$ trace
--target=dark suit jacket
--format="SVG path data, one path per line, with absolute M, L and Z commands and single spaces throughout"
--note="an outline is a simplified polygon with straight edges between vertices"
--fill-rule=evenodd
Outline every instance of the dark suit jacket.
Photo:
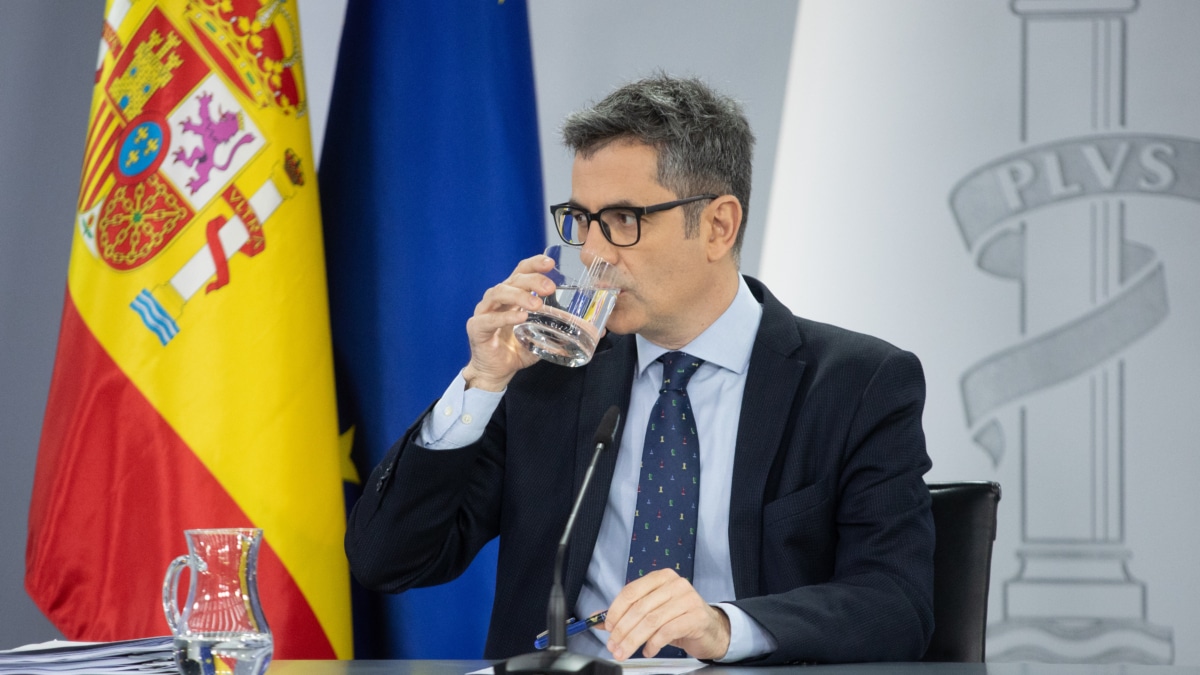
M 922 656 L 932 631 L 932 560 L 934 541 L 929 492 L 922 477 L 930 466 L 921 425 L 925 388 L 919 359 L 878 339 L 795 317 L 759 282 L 746 279 L 764 309 L 747 376 L 735 451 L 729 530 L 736 603 L 776 638 L 778 650 L 751 663 L 774 663 L 914 660 Z M 392 592 L 442 583 L 458 576 L 487 541 L 500 535 L 496 593 L 485 657 L 500 658 L 530 651 L 535 635 L 543 630 L 555 548 L 593 450 L 593 433 L 610 404 L 627 407 L 637 359 L 633 336 L 607 336 L 587 367 L 567 368 L 540 362 L 516 374 L 479 443 L 457 450 L 428 451 L 415 443 L 419 419 L 373 472 L 347 523 L 346 548 L 354 575 L 368 588 Z M 611 451 L 602 456 L 577 523 L 564 568 L 567 607 L 575 606 L 594 547 L 617 456 Z

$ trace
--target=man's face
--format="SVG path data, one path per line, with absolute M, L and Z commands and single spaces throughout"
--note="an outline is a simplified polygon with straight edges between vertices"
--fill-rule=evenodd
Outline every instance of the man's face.
M 706 251 L 703 243 L 706 229 L 702 224 L 700 236 L 684 239 L 684 208 L 675 208 L 641 217 L 641 239 L 632 247 L 616 247 L 607 241 L 596 222 L 589 228 L 583 248 L 585 262 L 595 255 L 616 266 L 621 293 L 606 328 L 620 334 L 638 333 L 657 344 L 670 347 L 682 337 L 690 341 L 686 319 L 705 298 Z M 652 147 L 641 143 L 617 141 L 609 144 L 588 157 L 576 156 L 572 175 L 572 203 L 590 212 L 613 206 L 649 206 L 690 196 L 675 194 L 657 182 L 657 151 Z

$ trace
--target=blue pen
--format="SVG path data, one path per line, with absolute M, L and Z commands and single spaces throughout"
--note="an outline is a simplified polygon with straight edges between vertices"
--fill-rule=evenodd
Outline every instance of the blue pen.
M 606 612 L 600 612 L 589 617 L 583 620 L 571 620 L 567 623 L 566 630 L 566 635 L 569 637 L 582 632 L 604 622 L 606 617 Z M 549 637 L 548 630 L 539 633 L 535 641 L 534 645 L 536 649 L 544 649 L 548 647 Z

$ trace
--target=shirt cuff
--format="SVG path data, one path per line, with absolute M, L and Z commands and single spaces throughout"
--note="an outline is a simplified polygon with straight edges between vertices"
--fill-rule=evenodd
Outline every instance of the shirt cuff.
M 423 448 L 440 450 L 461 448 L 476 442 L 481 438 L 491 417 L 503 396 L 504 391 L 492 392 L 479 389 L 467 389 L 461 370 L 445 391 L 442 397 L 423 421 L 419 432 L 418 441 Z
M 777 647 L 776 641 L 760 624 L 734 604 L 721 602 L 713 605 L 725 612 L 730 624 L 730 643 L 726 655 L 714 661 L 721 663 L 731 663 L 773 652 Z

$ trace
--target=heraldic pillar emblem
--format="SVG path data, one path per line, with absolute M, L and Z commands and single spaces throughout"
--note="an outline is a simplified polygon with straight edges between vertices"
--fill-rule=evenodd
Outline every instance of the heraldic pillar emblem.
M 1019 296 L 1017 320 L 1021 341 L 971 366 L 961 377 L 963 400 L 974 439 L 996 462 L 1018 460 L 1021 477 L 1019 571 L 1002 585 L 1003 620 L 988 627 L 988 660 L 1171 663 L 1174 657 L 1173 631 L 1148 622 L 1146 584 L 1134 577 L 1125 528 L 1125 350 L 1168 317 L 1166 274 L 1155 250 L 1128 237 L 1127 227 L 1138 215 L 1127 194 L 1158 195 L 1189 191 L 1180 166 L 1194 161 L 1195 141 L 1126 131 L 1126 23 L 1138 0 L 1013 0 L 1011 7 L 1020 20 L 1022 48 L 1019 150 L 972 173 L 955 187 L 950 205 L 980 269 L 1015 283 Z

